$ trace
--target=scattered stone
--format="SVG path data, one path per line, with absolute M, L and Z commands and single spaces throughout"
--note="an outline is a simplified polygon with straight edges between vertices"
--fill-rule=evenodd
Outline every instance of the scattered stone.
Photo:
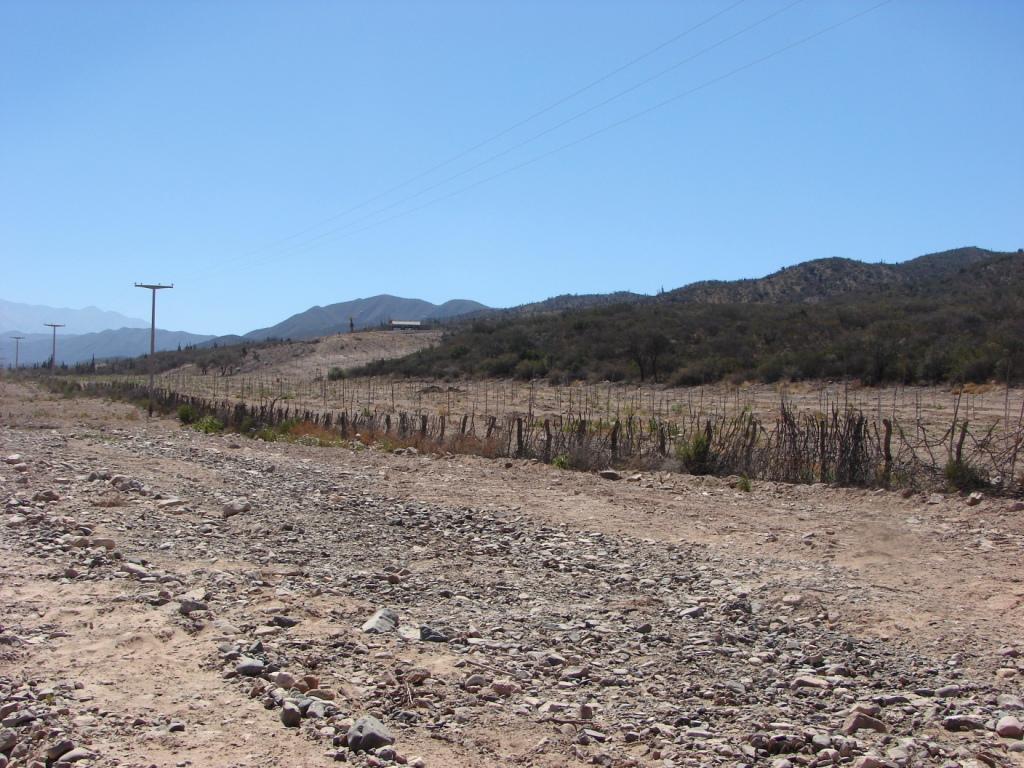
M 508 679 L 504 679 L 500 680 L 496 680 L 490 684 L 491 689 L 498 695 L 505 698 L 510 697 L 521 690 L 519 685 Z
M 369 715 L 364 715 L 356 720 L 348 732 L 348 748 L 354 752 L 365 752 L 394 744 L 395 740 L 393 735 L 379 719 Z
M 90 760 L 96 757 L 94 753 L 87 749 L 79 747 L 71 750 L 62 755 L 58 761 L 57 765 L 73 763 L 83 760 Z
M 979 716 L 969 715 L 952 715 L 945 717 L 942 721 L 943 727 L 951 731 L 980 730 L 984 728 L 984 718 Z
M 222 506 L 222 514 L 225 519 L 251 511 L 251 503 L 243 498 L 231 500 Z
M 426 625 L 421 625 L 419 629 L 419 636 L 421 640 L 429 642 L 437 642 L 442 643 L 449 642 L 450 638 L 443 632 Z
M 882 721 L 870 715 L 860 711 L 853 711 L 845 720 L 842 727 L 843 734 L 851 735 L 860 730 L 871 730 L 880 733 L 888 733 L 888 726 Z
M 1014 694 L 998 694 L 996 701 L 997 705 L 1000 709 L 1009 710 L 1024 710 L 1024 699 Z
M 417 667 L 406 672 L 404 677 L 405 681 L 411 685 L 419 685 L 431 678 L 431 673 L 426 669 L 421 667 Z
M 795 690 L 799 688 L 807 688 L 826 689 L 830 686 L 829 681 L 821 677 L 809 675 L 799 675 L 791 681 L 790 687 Z
M 64 738 L 56 742 L 45 750 L 45 755 L 48 762 L 54 762 L 75 748 L 74 742 L 69 739 Z
M 1010 715 L 1006 715 L 1000 719 L 996 725 L 995 730 L 998 735 L 1004 738 L 1015 739 L 1021 739 L 1024 735 L 1024 725 L 1017 717 Z
M 137 578 L 146 578 L 150 576 L 149 570 L 138 564 L 129 562 L 125 562 L 120 565 L 120 569 L 126 573 Z
M 179 603 L 179 613 L 186 616 L 197 611 L 205 611 L 209 609 L 206 603 L 196 600 L 191 599 L 186 597 L 181 599 Z
M 395 631 L 399 624 L 399 615 L 393 610 L 386 608 L 381 608 L 374 613 L 362 626 L 362 631 L 371 634 L 385 634 Z
M 255 658 L 243 656 L 238 661 L 235 666 L 235 671 L 240 675 L 248 677 L 255 677 L 261 675 L 265 668 L 265 663 Z
M 10 752 L 19 741 L 19 735 L 12 729 L 6 728 L 0 731 L 0 752 Z
M 296 681 L 293 675 L 283 670 L 277 672 L 272 678 L 275 684 L 284 689 L 290 689 L 295 686 Z
M 293 701 L 286 701 L 282 706 L 280 713 L 280 720 L 285 727 L 294 728 L 298 728 L 301 724 L 303 718 L 301 709 Z

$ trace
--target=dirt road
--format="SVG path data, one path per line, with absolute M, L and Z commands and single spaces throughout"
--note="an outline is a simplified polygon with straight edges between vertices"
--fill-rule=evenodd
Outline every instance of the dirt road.
M 1024 513 L 1005 500 L 985 499 L 973 507 L 958 495 L 903 498 L 886 492 L 757 484 L 747 493 L 720 480 L 660 473 L 611 481 L 532 463 L 274 443 L 197 433 L 168 420 L 147 421 L 129 406 L 86 399 L 62 399 L 4 382 L 0 403 L 0 489 L 6 502 L 0 538 L 0 764 L 160 766 L 326 765 L 340 759 L 360 765 L 777 765 L 1024 765 L 1015 719 L 1023 717 Z M 356 725 L 382 737 L 372 751 L 354 751 Z M 380 608 L 397 613 L 397 627 L 378 615 Z

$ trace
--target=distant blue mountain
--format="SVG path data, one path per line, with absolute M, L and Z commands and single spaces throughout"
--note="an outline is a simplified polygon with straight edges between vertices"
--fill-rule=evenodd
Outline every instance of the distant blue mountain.
M 116 312 L 102 310 L 92 306 L 81 309 L 60 308 L 20 303 L 0 299 L 0 333 L 12 332 L 35 333 L 44 331 L 43 323 L 64 323 L 68 332 L 77 334 L 90 333 L 113 329 L 149 327 L 149 322 L 141 319 L 129 317 Z

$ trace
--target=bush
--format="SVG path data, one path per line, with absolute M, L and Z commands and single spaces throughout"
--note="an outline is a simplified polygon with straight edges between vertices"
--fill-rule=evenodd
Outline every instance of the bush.
M 334 381 L 341 380 L 346 378 L 346 372 L 341 368 L 337 367 L 333 367 L 329 370 L 327 379 L 330 381 Z
M 214 417 L 207 416 L 200 419 L 193 424 L 193 428 L 201 432 L 209 434 L 219 433 L 224 431 L 224 424 Z
M 710 474 L 712 470 L 712 460 L 710 426 L 705 431 L 693 433 L 689 440 L 678 445 L 677 450 L 677 457 L 681 462 L 685 470 L 691 474 L 698 475 Z
M 180 422 L 185 425 L 193 424 L 199 417 L 198 413 L 192 405 L 188 404 L 182 404 L 177 411 L 177 416 Z
M 961 491 L 969 491 L 987 487 L 990 483 L 986 472 L 982 469 L 973 465 L 966 461 L 952 459 L 946 464 L 944 472 L 947 482 L 954 488 Z
M 566 470 L 570 468 L 570 460 L 567 454 L 559 454 L 553 458 L 551 464 L 558 469 Z

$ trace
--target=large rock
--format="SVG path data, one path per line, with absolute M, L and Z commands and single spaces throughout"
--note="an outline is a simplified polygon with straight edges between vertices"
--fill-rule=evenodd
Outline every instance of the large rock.
M 1024 736 L 1024 725 L 1016 716 L 1008 715 L 1001 718 L 998 722 L 995 729 L 997 734 L 1003 738 L 1020 739 Z
M 128 574 L 137 578 L 146 578 L 150 576 L 149 570 L 138 564 L 129 562 L 123 562 L 119 569 Z
M 396 612 L 387 608 L 381 608 L 372 615 L 362 626 L 362 631 L 367 633 L 376 634 L 385 634 L 395 631 L 399 624 L 400 619 Z
M 197 611 L 204 611 L 208 610 L 207 604 L 203 602 L 186 597 L 180 598 L 179 609 L 179 613 L 186 616 Z
M 222 508 L 222 514 L 225 519 L 240 514 L 250 511 L 252 507 L 249 501 L 243 498 L 239 498 L 224 504 Z
M 281 721 L 285 727 L 292 727 L 296 728 L 300 726 L 302 719 L 302 713 L 300 707 L 293 702 L 287 701 L 283 705 L 280 714 Z
M 19 736 L 14 730 L 7 728 L 0 730 L 0 752 L 9 752 L 19 741 Z
M 263 673 L 265 666 L 263 662 L 258 659 L 242 656 L 235 665 L 235 671 L 242 676 L 255 677 Z
M 87 749 L 79 747 L 71 750 L 61 756 L 56 765 L 60 765 L 73 763 L 84 760 L 91 760 L 95 757 L 94 753 Z
M 348 731 L 347 739 L 349 749 L 355 752 L 368 751 L 393 744 L 395 740 L 393 736 L 383 723 L 373 716 L 366 715 L 359 718 Z
M 1002 709 L 1007 710 L 1024 710 L 1024 700 L 1020 697 L 1014 694 L 999 694 L 997 697 L 997 706 Z
M 53 744 L 45 750 L 45 755 L 48 762 L 54 762 L 75 748 L 75 744 L 69 739 L 63 738 Z
M 861 711 L 854 711 L 845 719 L 842 730 L 844 734 L 851 735 L 860 730 L 871 730 L 881 733 L 888 733 L 888 727 L 884 722 Z

